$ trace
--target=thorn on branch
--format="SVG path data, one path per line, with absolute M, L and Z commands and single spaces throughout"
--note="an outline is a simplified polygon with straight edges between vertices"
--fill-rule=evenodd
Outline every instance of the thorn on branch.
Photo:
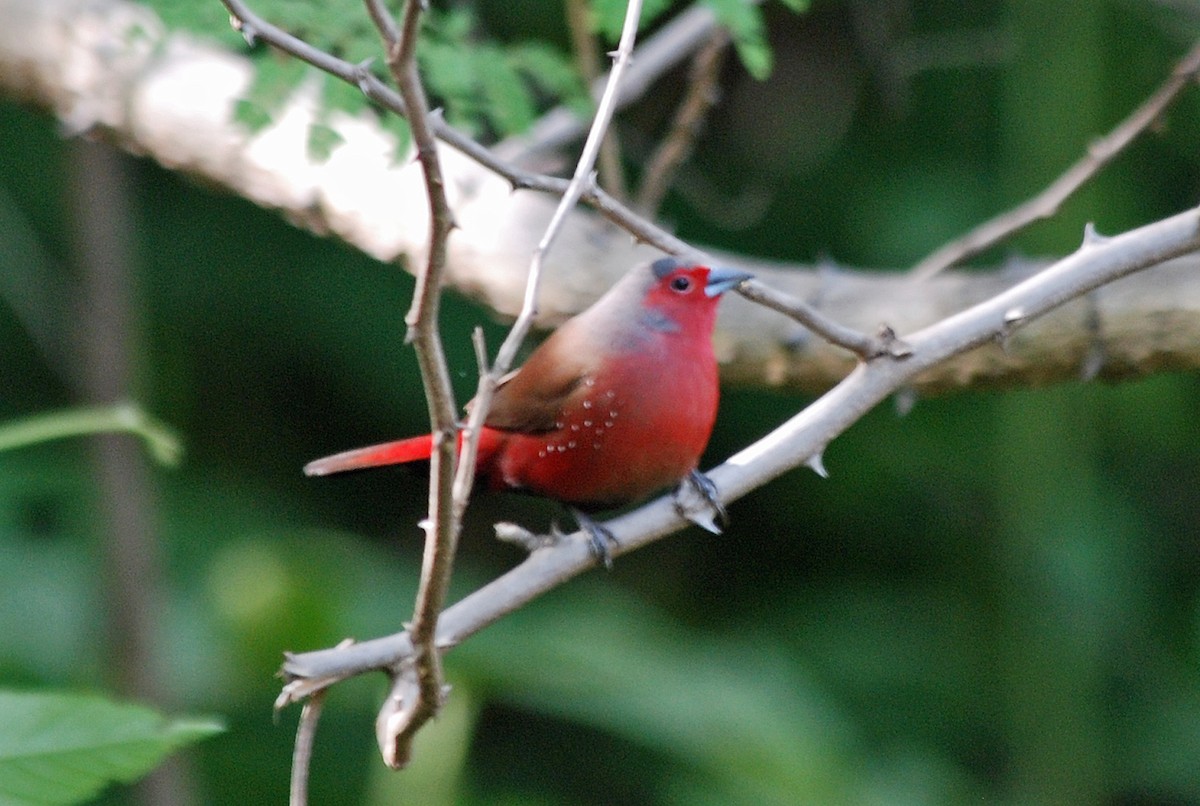
M 1018 306 L 1008 309 L 1004 314 L 1004 325 L 1006 331 L 1010 331 L 1021 325 L 1027 316 L 1027 311 L 1022 307 Z
M 254 27 L 237 16 L 232 14 L 230 16 L 230 26 L 237 32 L 241 34 L 244 40 L 249 47 L 255 47 L 258 42 L 258 36 Z
M 707 476 L 697 470 L 692 470 L 680 483 L 673 497 L 673 501 L 676 512 L 679 516 L 699 526 L 712 534 L 721 534 L 730 521 L 728 513 L 719 496 L 719 492 L 714 482 Z
M 288 706 L 306 699 L 322 691 L 340 680 L 340 677 L 298 677 L 287 670 L 296 658 L 295 653 L 284 652 L 285 662 L 280 674 L 288 680 L 281 690 L 273 705 L 276 714 Z M 351 638 L 345 638 L 332 649 L 338 650 L 347 648 L 357 643 Z
M 875 336 L 879 343 L 877 351 L 871 358 L 886 355 L 895 359 L 907 358 L 913 354 L 913 348 L 906 342 L 897 336 L 893 328 L 885 324 L 881 324 Z
M 498 540 L 515 545 L 530 553 L 549 547 L 557 543 L 559 538 L 552 534 L 537 534 L 518 524 L 510 522 L 499 522 L 494 524 L 495 535 Z
M 355 83 L 360 91 L 366 96 L 372 96 L 371 79 L 375 78 L 371 70 L 375 61 L 375 57 L 369 57 L 355 64 L 354 73 Z
M 1084 235 L 1082 243 L 1082 248 L 1099 245 L 1108 242 L 1111 238 L 1098 232 L 1094 223 L 1090 221 L 1086 223 L 1084 230 Z
M 813 471 L 819 476 L 824 479 L 829 479 L 829 474 L 823 462 L 823 451 L 818 451 L 805 460 L 804 465 Z

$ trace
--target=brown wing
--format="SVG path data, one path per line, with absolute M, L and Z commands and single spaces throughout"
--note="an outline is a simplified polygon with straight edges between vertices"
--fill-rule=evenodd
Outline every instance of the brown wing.
M 553 430 L 562 417 L 562 412 L 569 398 L 595 369 L 599 356 L 593 352 L 584 355 L 583 351 L 568 349 L 571 342 L 569 323 L 558 330 L 532 353 L 528 361 L 518 370 L 508 375 L 497 388 L 485 424 L 496 429 L 529 433 L 537 433 Z

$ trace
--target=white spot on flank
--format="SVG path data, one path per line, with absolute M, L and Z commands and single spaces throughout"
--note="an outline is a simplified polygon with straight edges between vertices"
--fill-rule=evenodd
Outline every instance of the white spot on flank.
M 570 440 L 567 444 L 567 448 L 572 449 L 576 448 L 577 444 L 575 440 Z
M 591 409 L 593 405 L 591 400 L 584 400 L 582 404 L 583 408 L 586 409 Z

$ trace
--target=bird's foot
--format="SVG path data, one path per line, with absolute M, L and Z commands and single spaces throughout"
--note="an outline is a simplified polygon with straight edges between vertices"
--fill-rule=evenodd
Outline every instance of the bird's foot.
M 726 509 L 719 499 L 717 488 L 713 480 L 694 468 L 681 482 L 674 495 L 674 503 L 676 511 L 680 516 L 696 524 L 714 534 L 720 534 L 729 523 L 729 517 Z
M 611 570 L 613 566 L 613 560 L 612 549 L 620 545 L 611 531 L 587 515 L 577 509 L 571 508 L 570 510 L 581 530 L 585 532 L 589 539 L 589 547 L 594 557 L 601 562 L 607 570 Z

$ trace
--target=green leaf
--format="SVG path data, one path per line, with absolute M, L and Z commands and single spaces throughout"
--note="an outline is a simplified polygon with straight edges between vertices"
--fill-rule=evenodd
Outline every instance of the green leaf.
M 169 719 L 143 706 L 115 703 L 95 695 L 0 691 L 0 792 L 0 801 L 4 806 L 26 804 L 73 804 L 90 799 L 112 782 L 132 782 L 147 773 L 172 751 L 222 731 L 222 726 L 213 719 L 187 718 Z
M 810 0 L 780 0 L 780 2 L 790 10 L 796 13 L 802 13 L 807 12 L 810 6 Z
M 591 6 L 594 19 L 594 28 L 600 35 L 613 42 L 619 39 L 624 23 L 627 5 L 626 0 L 595 0 Z M 643 30 L 671 7 L 670 0 L 644 0 L 639 23 L 639 30 Z
M 150 416 L 135 404 L 124 403 L 110 406 L 69 409 L 30 417 L 0 425 L 0 452 L 58 439 L 110 432 L 122 432 L 135 434 L 144 440 L 152 456 L 161 464 L 173 467 L 179 463 L 183 451 L 180 439 L 168 426 Z
M 235 107 L 235 118 L 255 133 L 273 122 L 276 114 L 308 73 L 309 67 L 299 60 L 274 58 L 259 58 L 254 60 L 255 66 L 254 79 L 244 98 Z
M 478 56 L 481 68 L 479 72 L 480 83 L 487 116 L 501 134 L 505 135 L 522 131 L 531 125 L 536 115 L 536 110 L 529 86 L 523 80 L 514 65 L 508 61 L 500 50 L 489 48 Z
M 743 0 L 705 0 L 717 16 L 718 20 L 729 30 L 739 57 L 749 73 L 756 79 L 762 80 L 768 77 L 772 69 L 773 59 L 766 37 L 766 28 L 761 7 Z
M 508 50 L 509 57 L 516 68 L 537 88 L 569 105 L 582 103 L 590 107 L 591 101 L 586 88 L 571 60 L 558 50 L 544 43 L 530 41 L 511 45 Z

